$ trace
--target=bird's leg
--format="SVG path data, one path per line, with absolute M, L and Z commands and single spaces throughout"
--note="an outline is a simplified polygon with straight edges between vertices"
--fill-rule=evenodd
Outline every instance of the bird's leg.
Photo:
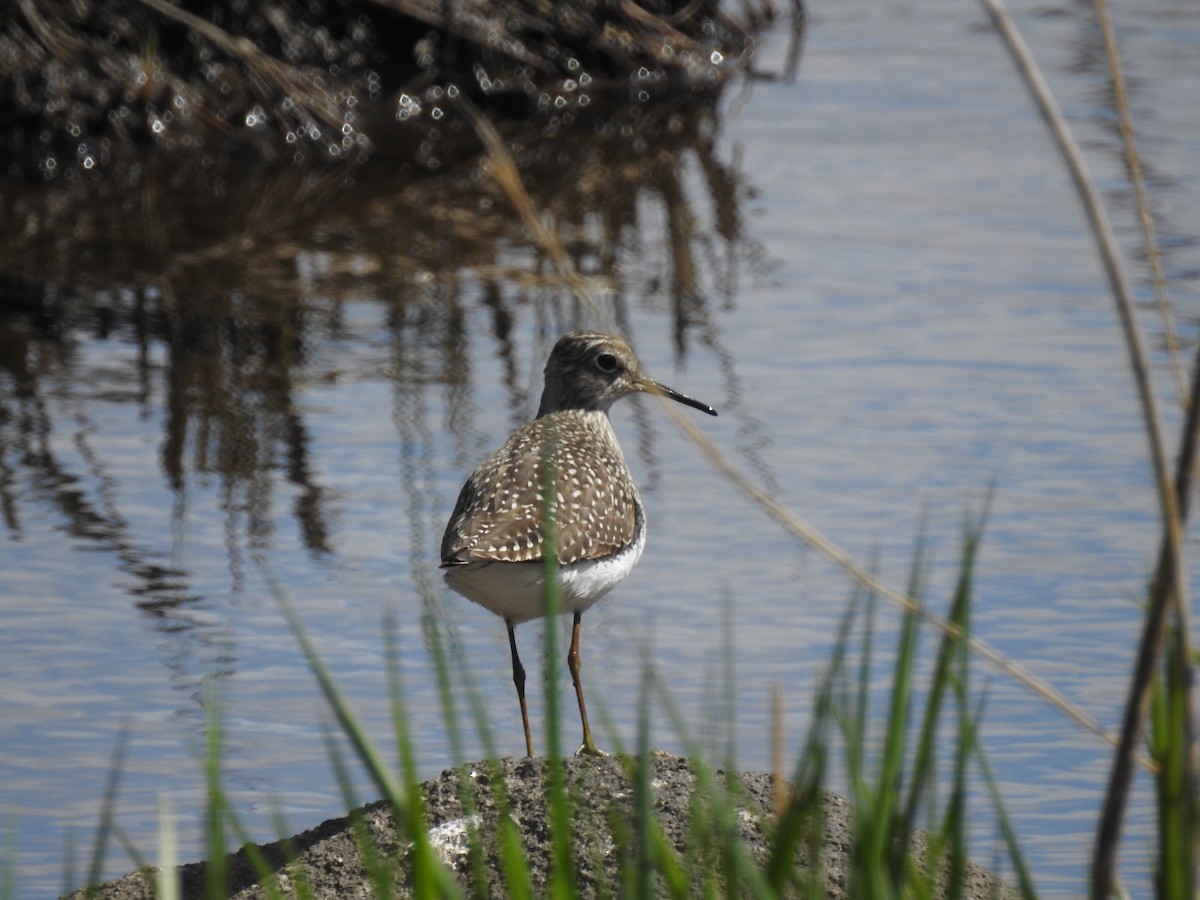
M 527 752 L 527 756 L 531 757 L 534 755 L 525 694 L 526 673 L 521 663 L 516 645 L 514 625 L 510 621 L 506 620 L 512 663 L 513 681 L 517 691 L 521 712 Z
M 598 748 L 592 735 L 588 720 L 579 671 L 580 667 L 579 642 L 580 634 L 581 612 L 575 611 L 573 620 L 572 637 L 567 660 L 577 698 L 583 730 L 583 742 L 577 753 L 595 756 L 602 756 L 607 755 Z

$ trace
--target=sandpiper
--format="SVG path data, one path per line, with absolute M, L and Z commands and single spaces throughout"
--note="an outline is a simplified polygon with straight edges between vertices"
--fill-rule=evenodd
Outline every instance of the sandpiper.
M 441 564 L 449 587 L 504 619 L 508 633 L 514 682 L 519 700 L 528 756 L 534 755 L 525 694 L 525 672 L 518 653 L 514 629 L 520 623 L 546 615 L 547 556 L 555 560 L 558 579 L 558 611 L 574 615 L 568 662 L 579 707 L 584 740 L 579 752 L 601 756 L 589 726 L 579 672 L 580 615 L 628 575 L 642 554 L 647 534 L 643 507 L 607 414 L 615 400 L 635 392 L 657 393 L 715 416 L 716 410 L 646 377 L 627 342 L 618 336 L 595 332 L 571 332 L 557 342 L 546 365 L 544 388 L 537 417 L 519 429 L 475 470 L 463 486 L 441 543 Z

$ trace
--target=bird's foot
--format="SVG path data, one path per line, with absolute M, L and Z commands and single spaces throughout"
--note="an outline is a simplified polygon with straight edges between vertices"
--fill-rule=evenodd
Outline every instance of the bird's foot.
M 605 757 L 610 755 L 599 748 L 590 734 L 585 736 L 583 744 L 579 747 L 575 754 L 576 757 L 582 756 Z

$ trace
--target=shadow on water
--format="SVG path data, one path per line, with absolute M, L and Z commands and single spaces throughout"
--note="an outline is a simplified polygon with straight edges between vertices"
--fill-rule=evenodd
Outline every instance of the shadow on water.
M 514 323 L 523 318 L 544 338 L 589 318 L 557 280 L 481 164 L 478 141 L 464 124 L 449 124 L 437 166 L 380 153 L 362 167 L 175 168 L 143 158 L 117 179 L 45 186 L 4 184 L 0 274 L 0 503 L 9 537 L 21 539 L 24 502 L 53 507 L 64 531 L 115 559 L 142 611 L 178 627 L 199 595 L 187 571 L 168 562 L 171 552 L 130 538 L 112 465 L 88 446 L 90 433 L 103 426 L 89 419 L 89 397 L 135 406 L 141 419 L 158 423 L 158 471 L 174 497 L 173 530 L 183 534 L 189 515 L 189 479 L 211 479 L 218 485 L 235 594 L 249 558 L 270 550 L 276 505 L 285 491 L 304 548 L 316 560 L 331 554 L 336 523 L 310 456 L 310 427 L 298 396 L 306 386 L 359 377 L 344 367 L 337 347 L 354 329 L 345 319 L 350 302 L 366 300 L 381 313 L 390 362 L 401 457 L 431 471 L 404 470 L 408 491 L 432 479 L 431 437 L 421 387 L 439 383 L 446 390 L 449 426 L 464 460 L 470 458 L 472 343 L 486 340 L 502 365 L 505 392 L 517 420 L 530 388 L 521 373 L 531 355 L 514 336 Z M 733 305 L 736 269 L 761 275 L 767 267 L 744 228 L 747 176 L 717 150 L 721 120 L 715 102 L 690 100 L 665 106 L 624 108 L 579 124 L 508 125 L 503 129 L 537 208 L 552 219 L 576 267 L 596 288 L 618 328 L 627 325 L 629 302 L 654 304 L 669 313 L 678 356 L 695 340 L 717 341 L 707 324 L 713 311 Z M 50 437 L 70 432 L 89 471 L 72 471 Z M 484 309 L 489 334 L 468 334 L 467 312 Z M 104 345 L 120 347 L 134 365 L 105 363 Z

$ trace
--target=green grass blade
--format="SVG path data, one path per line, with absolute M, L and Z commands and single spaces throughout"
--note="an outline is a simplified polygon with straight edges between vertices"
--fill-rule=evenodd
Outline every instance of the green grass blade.
M 129 730 L 128 721 L 123 721 L 119 729 L 107 773 L 101 809 L 100 819 L 94 840 L 87 884 L 91 886 L 98 885 L 102 877 L 107 848 L 113 828 L 115 818 L 113 812 L 128 744 Z
M 221 727 L 217 692 L 213 682 L 209 680 L 206 684 L 204 706 L 206 721 L 206 738 L 204 764 L 206 786 L 205 831 L 206 856 L 208 863 L 205 869 L 205 896 L 210 900 L 221 900 L 229 894 L 224 821 L 223 812 L 225 805 L 221 782 L 220 760 L 221 756 Z
M 515 823 L 509 815 L 502 813 L 499 820 L 499 851 L 502 870 L 505 878 L 506 896 L 515 900 L 527 900 L 534 896 L 532 882 L 525 849 L 520 833 Z
M 139 849 L 120 826 L 114 821 L 111 828 L 111 833 L 113 837 L 132 861 L 135 869 L 144 869 L 149 867 L 148 862 Z
M 967 874 L 967 771 L 976 741 L 976 723 L 979 719 L 972 714 L 969 703 L 968 661 L 964 643 L 960 641 L 957 646 L 954 686 L 958 724 L 952 767 L 951 787 L 941 833 L 948 857 L 946 873 L 946 900 L 962 900 Z M 929 860 L 927 868 L 931 882 L 935 880 L 940 867 L 940 860 Z
M 888 860 L 893 885 L 903 883 L 902 869 L 904 850 L 897 856 L 897 845 L 907 844 L 898 822 L 897 812 L 904 776 L 904 766 L 908 745 L 912 700 L 912 684 L 917 654 L 917 613 L 910 610 L 903 617 L 893 676 L 893 684 L 878 780 L 876 786 L 874 809 L 870 813 L 873 823 L 870 831 L 872 838 L 868 858 L 881 864 Z
M 73 829 L 68 829 L 64 837 L 64 858 L 62 888 L 60 892 L 63 897 L 75 890 L 77 884 L 75 854 L 75 834 Z
M 630 897 L 650 897 L 652 892 L 652 871 L 654 864 L 652 775 L 654 765 L 650 755 L 651 707 L 649 660 L 643 664 L 638 712 L 637 752 L 633 768 L 634 816 L 634 840 L 627 871 L 632 877 L 625 880 Z
M 1189 786 L 1185 732 L 1188 726 L 1186 681 L 1189 675 L 1179 659 L 1178 642 L 1169 638 L 1164 641 L 1163 662 L 1152 686 L 1149 739 L 1150 754 L 1159 767 L 1154 779 L 1158 824 L 1157 895 L 1168 900 L 1195 897 L 1195 848 L 1197 836 L 1196 799 Z
M 178 852 L 174 819 L 173 804 L 169 793 L 160 792 L 158 799 L 158 865 L 155 872 L 155 896 L 160 900 L 180 900 L 181 889 L 178 865 Z
M 869 743 L 869 689 L 874 641 L 874 624 L 877 599 L 873 592 L 868 592 L 860 639 L 860 656 L 852 709 L 847 710 L 835 704 L 832 717 L 841 725 L 853 822 L 850 867 L 848 874 L 849 891 L 853 895 L 883 897 L 889 895 L 886 838 L 888 831 L 887 823 L 879 818 L 881 799 L 878 795 L 880 779 L 870 779 L 866 749 Z M 842 694 L 849 698 L 848 687 Z
M 984 781 L 1008 854 L 1008 859 L 1013 868 L 1020 894 L 1024 900 L 1036 900 L 1038 895 L 1032 874 L 1021 850 L 1016 831 L 1005 810 L 999 786 L 981 744 L 976 743 L 974 749 L 975 760 Z
M 919 809 L 927 787 L 933 791 L 932 777 L 937 765 L 938 727 L 946 693 L 951 684 L 951 667 L 955 648 L 962 645 L 965 634 L 960 637 L 944 632 L 941 638 L 927 696 L 908 788 L 908 794 L 902 815 L 903 826 L 908 832 L 916 827 Z M 960 627 L 970 595 L 967 580 L 968 574 L 963 572 L 960 579 L 948 621 Z
M 858 783 L 861 791 L 865 794 L 867 790 L 865 778 L 866 761 L 863 755 L 867 742 L 869 708 L 870 710 L 869 689 L 871 679 L 877 598 L 873 591 L 865 595 L 865 609 L 861 631 L 857 685 L 853 709 L 847 720 L 851 726 L 845 734 L 847 750 L 847 773 L 852 783 Z
M 736 691 L 735 636 L 732 598 L 726 593 L 723 601 L 722 630 L 723 711 L 724 717 L 723 728 L 726 738 L 724 765 L 727 772 L 736 772 L 736 741 L 737 735 L 736 714 L 737 700 Z
M 957 629 L 957 634 L 943 631 L 926 698 L 924 713 L 918 736 L 915 758 L 912 767 L 907 799 L 901 817 L 902 834 L 910 835 L 917 826 L 918 811 L 923 799 L 927 799 L 931 807 L 936 803 L 936 781 L 932 776 L 936 770 L 939 739 L 938 728 L 947 692 L 958 678 L 965 689 L 966 667 L 962 661 L 969 629 L 969 613 L 971 605 L 974 566 L 986 513 L 976 521 L 964 524 L 960 569 L 947 622 Z M 958 676 L 953 670 L 957 666 Z
M 0 850 L 0 899 L 5 900 L 12 900 L 16 895 L 17 882 L 16 859 L 16 830 L 13 818 L 6 809 L 3 819 L 3 841 Z

